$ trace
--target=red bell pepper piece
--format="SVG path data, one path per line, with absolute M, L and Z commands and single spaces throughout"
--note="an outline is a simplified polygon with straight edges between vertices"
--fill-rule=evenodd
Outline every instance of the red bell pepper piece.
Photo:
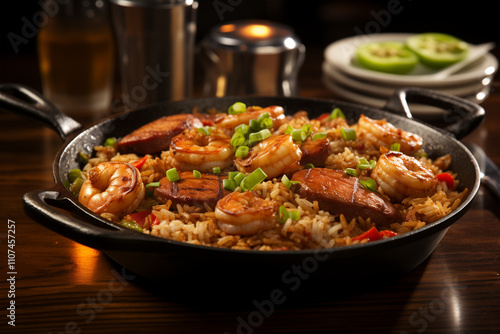
M 210 120 L 202 120 L 203 127 L 204 126 L 214 126 L 214 122 Z
M 316 118 L 316 120 L 321 121 L 330 116 L 330 113 L 324 113 L 322 114 Z
M 135 168 L 136 167 L 139 171 L 141 168 L 145 163 L 148 158 L 149 157 L 145 156 L 133 164 Z
M 359 235 L 352 238 L 352 241 L 360 240 L 360 241 L 364 239 L 368 239 L 368 241 L 375 241 L 381 239 L 382 237 L 378 231 L 374 226 L 367 231 Z
M 158 218 L 159 217 L 156 217 L 152 212 L 151 215 L 151 226 L 153 226 L 159 224 L 160 222 Z
M 384 231 L 380 231 L 379 233 L 381 237 L 386 237 L 384 236 L 391 237 L 399 235 L 395 232 L 388 230 L 382 230 Z
M 441 173 L 436 176 L 439 182 L 444 182 L 446 183 L 448 188 L 452 188 L 454 184 L 454 180 L 453 176 L 448 173 Z
M 143 227 L 146 217 L 151 214 L 152 210 L 146 210 L 140 212 L 129 214 L 128 217 L 134 221 L 140 226 Z

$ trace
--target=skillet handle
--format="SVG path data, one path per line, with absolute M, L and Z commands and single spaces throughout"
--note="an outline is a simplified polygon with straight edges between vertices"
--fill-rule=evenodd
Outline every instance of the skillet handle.
M 28 216 L 42 225 L 74 241 L 82 244 L 86 246 L 100 250 L 108 250 L 123 249 L 125 245 L 131 248 L 136 244 L 146 245 L 154 247 L 155 239 L 143 234 L 106 221 L 101 221 L 89 215 L 85 220 L 81 220 L 58 209 L 55 207 L 61 207 L 71 212 L 73 210 L 67 206 L 72 205 L 74 209 L 78 209 L 73 202 L 59 193 L 57 186 L 53 189 L 38 191 L 33 191 L 26 193 L 23 197 L 23 207 L 25 212 Z M 149 237 L 147 243 L 144 242 L 145 237 Z M 142 245 L 141 250 L 146 250 Z
M 483 108 L 478 104 L 459 97 L 441 93 L 427 89 L 415 87 L 409 87 L 396 90 L 383 109 L 409 118 L 414 118 L 407 103 L 415 103 L 438 107 L 443 109 L 447 112 L 443 116 L 441 121 L 442 125 L 442 129 L 451 134 L 457 139 L 461 139 L 469 134 L 480 125 L 484 118 L 485 112 Z
M 56 131 L 63 141 L 72 133 L 81 128 L 81 124 L 62 113 L 56 106 L 46 99 L 38 92 L 33 89 L 23 85 L 8 83 L 0 84 L 0 108 L 4 109 L 29 118 L 38 122 Z

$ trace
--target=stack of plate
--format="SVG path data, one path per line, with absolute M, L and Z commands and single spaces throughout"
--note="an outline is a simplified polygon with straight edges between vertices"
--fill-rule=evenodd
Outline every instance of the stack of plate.
M 408 74 L 404 75 L 389 74 L 366 69 L 357 64 L 355 54 L 357 47 L 368 42 L 389 41 L 404 41 L 413 34 L 377 34 L 357 36 L 340 40 L 328 46 L 324 52 L 325 60 L 322 66 L 324 84 L 329 90 L 333 91 L 338 98 L 362 104 L 370 105 L 379 108 L 383 107 L 396 89 L 404 87 L 421 87 L 465 98 L 480 104 L 489 94 L 492 78 L 498 67 L 498 60 L 490 53 L 485 54 L 456 72 L 444 78 L 438 74 L 439 70 L 433 70 L 420 64 Z M 424 116 L 432 116 L 438 114 L 442 114 L 443 110 L 428 106 L 410 104 L 410 109 L 414 114 Z M 471 45 L 470 56 L 474 53 L 476 46 Z

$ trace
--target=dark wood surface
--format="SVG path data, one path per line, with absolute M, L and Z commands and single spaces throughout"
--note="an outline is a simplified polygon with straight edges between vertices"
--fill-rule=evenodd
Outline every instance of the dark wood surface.
M 222 282 L 217 286 L 203 286 L 203 277 L 199 280 L 202 288 L 220 290 L 220 297 L 207 299 L 170 294 L 158 285 L 125 272 L 102 253 L 74 242 L 43 227 L 24 214 L 21 199 L 24 193 L 36 189 L 47 189 L 53 185 L 52 172 L 53 158 L 62 143 L 56 134 L 27 119 L 0 110 L 0 211 L 2 226 L 0 231 L 1 305 L 0 332 L 8 333 L 348 333 L 500 333 L 500 203 L 487 188 L 481 187 L 469 211 L 451 227 L 432 255 L 416 269 L 400 277 L 389 277 L 381 282 L 364 281 L 346 291 L 341 286 L 331 286 L 328 293 L 313 295 L 306 294 L 308 282 L 304 280 L 302 292 L 288 294 L 285 301 L 266 312 L 259 312 L 255 304 L 264 301 L 255 297 L 227 298 L 236 296 L 246 289 L 226 291 Z M 487 114 L 485 122 L 463 141 L 478 143 L 496 163 L 500 166 L 500 87 L 497 80 L 490 97 L 482 104 Z M 336 98 L 321 83 L 321 50 L 310 50 L 300 78 L 301 95 L 307 97 Z M 31 59 L 16 58 L 7 59 L 15 70 L 5 70 L 3 80 L 38 85 L 32 74 L 36 67 Z M 11 225 L 15 224 L 15 298 L 5 298 L 12 286 L 6 281 L 9 277 L 7 237 L 9 220 Z M 9 303 L 15 299 L 15 328 L 8 325 Z M 182 286 L 173 289 L 190 289 L 200 287 Z

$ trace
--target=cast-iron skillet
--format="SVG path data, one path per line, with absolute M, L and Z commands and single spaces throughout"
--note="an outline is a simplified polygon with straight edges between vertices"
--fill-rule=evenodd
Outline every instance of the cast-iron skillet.
M 355 104 L 330 100 L 278 97 L 241 97 L 205 98 L 163 103 L 124 113 L 113 115 L 83 130 L 78 123 L 61 113 L 49 102 L 27 87 L 4 83 L 0 88 L 0 107 L 26 115 L 57 131 L 65 142 L 55 158 L 53 165 L 54 187 L 48 190 L 27 192 L 23 198 L 24 209 L 28 216 L 43 225 L 77 242 L 102 251 L 115 261 L 139 275 L 156 280 L 204 281 L 209 277 L 223 285 L 229 280 L 240 280 L 247 278 L 266 280 L 275 279 L 291 286 L 313 272 L 327 279 L 339 278 L 343 279 L 371 275 L 385 275 L 410 271 L 424 261 L 433 251 L 450 226 L 465 214 L 480 185 L 479 170 L 476 162 L 468 150 L 456 138 L 462 138 L 478 126 L 484 117 L 484 110 L 478 105 L 462 99 L 418 88 L 408 88 L 397 91 L 382 110 Z M 80 167 L 77 160 L 78 152 L 92 154 L 94 146 L 99 145 L 108 137 L 122 137 L 140 126 L 165 115 L 180 113 L 190 113 L 196 105 L 201 111 L 214 107 L 224 112 L 236 101 L 258 106 L 282 105 L 288 115 L 304 109 L 313 117 L 330 112 L 335 107 L 341 108 L 349 123 L 356 123 L 361 113 L 376 119 L 385 118 L 398 127 L 418 134 L 424 138 L 424 149 L 433 158 L 450 153 L 453 159 L 451 170 L 457 173 L 461 188 L 467 188 L 469 192 L 462 204 L 449 215 L 418 230 L 384 240 L 340 248 L 321 250 L 287 251 L 243 251 L 195 245 L 173 241 L 139 233 L 116 225 L 97 216 L 81 205 L 63 186 L 69 170 Z M 412 119 L 407 102 L 420 103 L 439 107 L 449 110 L 443 119 L 450 122 L 444 131 L 432 127 Z

